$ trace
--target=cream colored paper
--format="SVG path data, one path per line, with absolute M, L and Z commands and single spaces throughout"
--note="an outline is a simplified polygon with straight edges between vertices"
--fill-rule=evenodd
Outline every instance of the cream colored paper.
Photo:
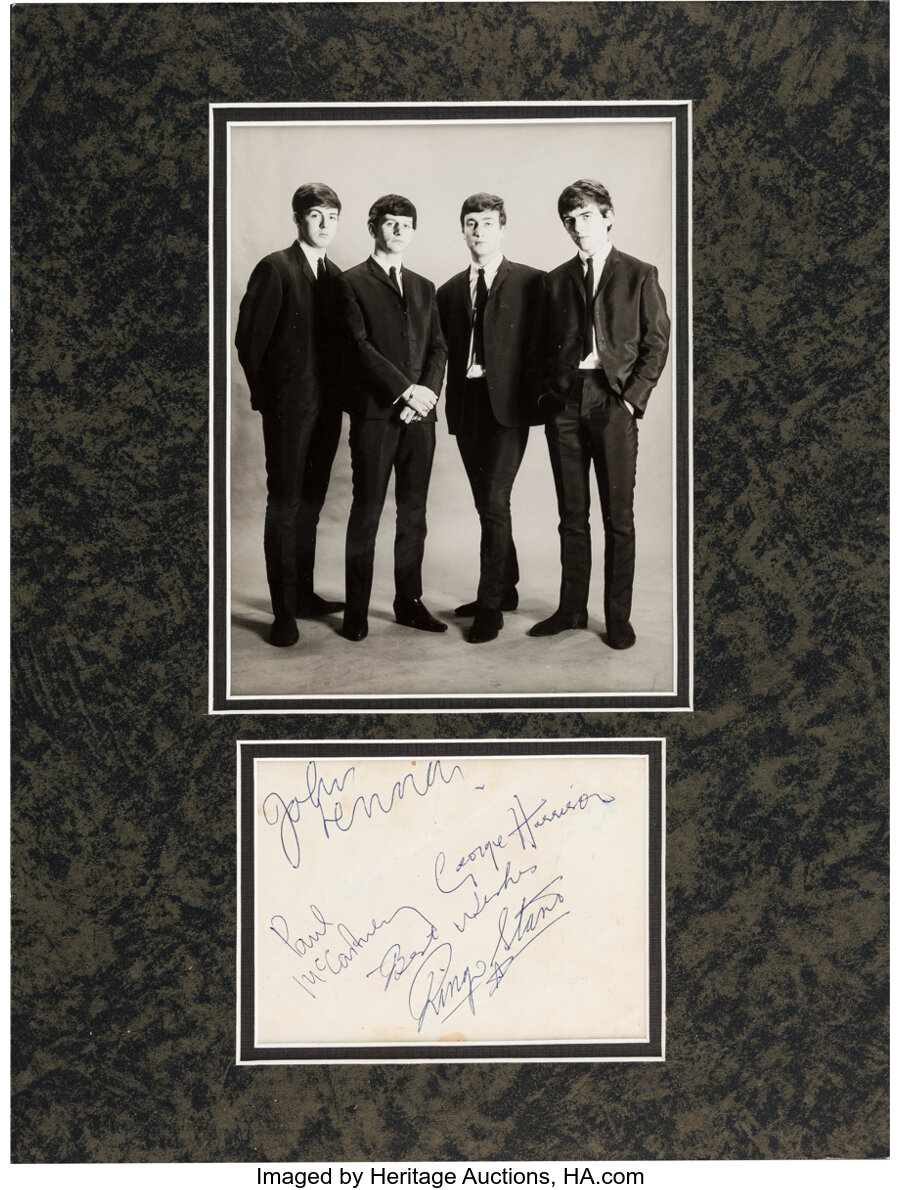
M 619 1041 L 645 1039 L 648 1031 L 648 762 L 639 756 L 315 760 L 255 760 L 255 964 L 256 1042 L 259 1046 L 438 1042 Z

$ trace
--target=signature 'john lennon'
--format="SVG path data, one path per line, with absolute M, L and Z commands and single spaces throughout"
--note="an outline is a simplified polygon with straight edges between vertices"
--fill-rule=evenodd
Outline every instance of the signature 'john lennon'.
M 266 825 L 280 828 L 280 840 L 285 859 L 295 870 L 301 866 L 301 846 L 298 828 L 302 807 L 309 804 L 315 810 L 326 839 L 332 838 L 329 827 L 345 833 L 352 829 L 359 815 L 371 820 L 376 812 L 388 816 L 408 794 L 423 799 L 438 782 L 447 785 L 457 779 L 464 779 L 462 768 L 454 763 L 449 773 L 445 773 L 440 760 L 428 761 L 421 776 L 410 771 L 394 783 L 389 794 L 374 792 L 359 793 L 348 808 L 335 796 L 344 792 L 355 783 L 356 767 L 350 765 L 339 778 L 329 781 L 319 776 L 315 761 L 310 761 L 306 770 L 306 795 L 286 801 L 278 792 L 270 792 L 263 801 L 262 810 Z

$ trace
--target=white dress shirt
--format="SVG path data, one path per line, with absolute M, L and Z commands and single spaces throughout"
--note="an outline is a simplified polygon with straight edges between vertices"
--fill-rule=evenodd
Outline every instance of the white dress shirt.
M 314 248 L 298 238 L 297 242 L 312 270 L 314 277 L 318 276 L 318 263 L 320 259 L 325 261 L 326 255 L 325 250 Z
M 479 269 L 484 269 L 484 279 L 488 294 L 503 259 L 503 253 L 499 253 L 488 262 L 481 264 L 471 263 L 469 271 L 470 298 L 474 310 Z M 487 373 L 483 365 L 474 363 L 474 318 L 473 325 L 470 335 L 467 370 L 465 375 L 469 379 L 481 378 Z
M 592 318 L 592 339 L 593 351 L 579 363 L 579 370 L 596 370 L 601 368 L 602 364 L 596 338 L 596 325 Z M 610 241 L 590 258 L 593 262 L 593 272 L 594 296 L 596 296 L 600 276 L 612 245 Z M 582 261 L 583 273 L 586 277 L 587 269 L 588 255 L 579 251 L 578 255 Z M 623 402 L 630 412 L 634 415 L 634 406 L 622 397 Z
M 391 268 L 395 268 L 397 280 L 401 295 L 403 294 L 402 264 L 394 264 L 389 260 L 384 260 L 373 253 L 370 259 L 380 267 L 388 276 Z
M 579 250 L 578 255 L 581 260 L 583 276 L 586 276 L 589 258 L 593 260 L 593 282 L 594 288 L 593 295 L 596 296 L 598 283 L 607 257 L 612 246 L 611 242 L 608 243 L 591 257 Z M 596 327 L 592 318 L 592 339 L 593 349 L 590 355 L 586 356 L 579 364 L 579 370 L 595 370 L 601 368 L 601 363 L 596 340 Z

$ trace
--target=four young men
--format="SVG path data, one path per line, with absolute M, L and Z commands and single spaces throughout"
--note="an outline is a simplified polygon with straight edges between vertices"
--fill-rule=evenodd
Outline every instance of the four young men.
M 501 197 L 479 192 L 464 201 L 459 221 L 472 264 L 436 290 L 431 282 L 403 267 L 403 255 L 417 229 L 416 207 L 403 195 L 384 195 L 368 211 L 372 256 L 343 273 L 324 255 L 339 222 L 340 200 L 328 186 L 302 185 L 292 199 L 299 239 L 289 248 L 266 257 L 253 271 L 240 311 L 236 341 L 254 405 L 262 413 L 268 490 L 264 546 L 273 613 L 270 643 L 289 646 L 299 638 L 294 617 L 329 614 L 344 606 L 313 593 L 315 535 L 340 431 L 341 405 L 349 412 L 353 497 L 346 538 L 346 603 L 341 635 L 358 642 L 367 636 L 376 536 L 390 478 L 394 474 L 397 515 L 394 546 L 395 618 L 402 625 L 433 633 L 447 630 L 421 602 L 427 495 L 435 446 L 435 409 L 447 364 L 447 426 L 457 441 L 481 524 L 479 580 L 475 599 L 455 610 L 474 619 L 466 639 L 479 644 L 498 637 L 505 611 L 517 608 L 519 571 L 510 517 L 510 494 L 524 454 L 530 426 L 544 422 L 559 509 L 562 577 L 558 609 L 530 630 L 530 636 L 547 636 L 586 627 L 591 560 L 589 470 L 596 471 L 605 539 L 604 602 L 607 644 L 621 650 L 636 643 L 630 622 L 635 552 L 633 504 L 638 427 L 668 352 L 669 322 L 655 267 L 619 252 L 610 242 L 613 204 L 602 184 L 585 178 L 562 191 L 557 213 L 579 252 L 549 274 L 506 260 L 501 251 L 507 217 Z

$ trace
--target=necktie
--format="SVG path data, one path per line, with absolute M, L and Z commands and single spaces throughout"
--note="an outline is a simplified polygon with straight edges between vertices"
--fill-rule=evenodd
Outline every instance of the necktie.
M 316 283 L 313 289 L 313 305 L 318 317 L 323 318 L 326 310 L 328 294 L 327 275 L 324 258 L 319 256 L 316 267 Z
M 397 271 L 395 267 L 391 266 L 389 270 L 389 277 L 392 286 L 401 298 L 403 297 L 399 282 Z
M 594 282 L 593 259 L 588 257 L 587 269 L 584 279 L 584 290 L 585 308 L 583 328 L 582 359 L 586 359 L 593 354 L 593 316 Z
M 484 320 L 485 310 L 488 294 L 483 268 L 478 268 L 477 273 L 473 327 L 473 362 L 483 366 L 485 362 L 484 333 Z

